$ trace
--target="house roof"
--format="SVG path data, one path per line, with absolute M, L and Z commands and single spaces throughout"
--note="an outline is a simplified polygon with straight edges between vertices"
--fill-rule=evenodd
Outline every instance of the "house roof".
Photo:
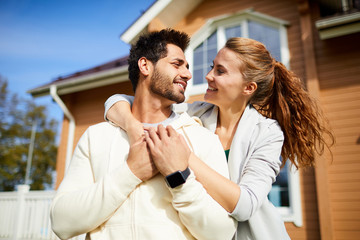
M 51 94 L 50 93 L 50 85 L 56 85 L 58 90 L 59 95 L 70 93 L 78 91 L 107 85 L 128 80 L 128 70 L 127 72 L 128 62 L 127 64 L 128 55 L 120 58 L 110 61 L 83 71 L 76 72 L 72 74 L 61 76 L 49 83 L 30 90 L 28 91 L 33 97 L 37 97 Z
M 128 80 L 127 63 L 127 56 L 126 56 L 89 69 L 64 76 L 59 77 L 49 83 L 28 91 L 33 97 L 37 97 L 51 94 L 50 93 L 50 85 L 56 85 L 59 95 L 70 93 L 83 90 L 115 83 Z M 134 43 L 140 35 L 147 32 L 148 26 L 153 19 L 156 18 L 163 23 L 164 27 L 173 27 L 176 23 L 182 19 L 198 5 L 198 4 L 204 0 L 157 0 L 136 20 L 122 33 L 120 37 L 125 43 Z

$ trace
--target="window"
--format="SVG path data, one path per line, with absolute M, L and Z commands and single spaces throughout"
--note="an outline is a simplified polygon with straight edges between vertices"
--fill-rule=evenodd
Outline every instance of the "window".
M 230 16 L 219 17 L 215 19 L 211 19 L 196 33 L 192 36 L 189 48 L 186 52 L 186 56 L 189 62 L 193 77 L 188 83 L 187 96 L 196 95 L 205 93 L 207 86 L 206 75 L 210 69 L 210 66 L 217 53 L 225 44 L 227 39 L 234 37 L 248 37 L 264 43 L 267 48 L 275 59 L 282 62 L 285 66 L 289 67 L 289 53 L 288 49 L 286 28 L 287 22 L 282 20 L 249 10 L 246 10 Z M 288 164 L 282 170 L 269 195 L 269 198 L 280 212 L 284 220 L 293 222 L 298 226 L 302 226 L 299 177 L 297 171 L 293 171 Z
M 355 33 L 360 32 L 360 22 L 359 24 L 360 16 L 360 0 L 344 0 L 340 1 L 336 0 L 319 0 L 318 2 L 320 14 L 321 19 L 317 20 L 315 23 L 316 28 L 318 29 L 319 35 L 322 40 L 343 36 Z
M 360 11 L 360 1 L 356 0 L 344 0 L 340 1 L 336 0 L 319 0 L 318 3 L 319 4 L 320 16 L 324 18 L 327 17 L 331 16 L 347 14 Z
M 288 54 L 286 30 L 285 25 L 288 24 L 284 21 L 273 18 L 250 10 L 247 10 L 230 17 L 218 18 L 215 20 L 209 20 L 209 22 L 193 36 L 188 50 L 186 54 L 188 60 L 193 74 L 193 78 L 189 83 L 190 87 L 188 89 L 187 95 L 195 95 L 204 93 L 207 86 L 205 75 L 209 72 L 210 68 L 218 50 L 223 47 L 227 39 L 234 37 L 248 37 L 259 41 L 265 44 L 275 59 L 282 62 L 288 67 Z

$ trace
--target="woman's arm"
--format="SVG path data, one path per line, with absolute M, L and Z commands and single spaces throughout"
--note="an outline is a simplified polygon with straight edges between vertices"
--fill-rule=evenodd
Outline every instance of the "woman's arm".
M 211 168 L 197 157 L 195 154 L 191 154 L 189 160 L 189 166 L 194 172 L 197 180 L 203 185 L 206 190 L 223 208 L 229 212 L 232 212 L 235 208 L 239 199 L 240 195 L 240 188 L 237 184 L 226 178 Z
M 135 118 L 132 113 L 130 105 L 133 99 L 131 96 L 126 96 L 126 98 L 121 95 L 117 94 L 112 96 L 106 101 L 105 106 L 105 119 L 116 125 L 120 127 L 126 131 L 129 137 L 130 145 L 134 144 L 140 138 L 144 138 L 144 131 L 142 123 Z
M 104 116 L 105 120 L 114 125 L 118 126 L 127 131 L 130 138 L 130 143 L 136 142 L 137 139 L 141 136 L 143 136 L 143 131 L 141 123 L 136 119 L 132 116 L 131 109 L 131 105 L 135 97 L 129 95 L 121 94 L 115 94 L 108 98 L 105 103 L 105 111 Z M 208 103 L 202 102 L 196 102 L 189 104 L 191 103 L 172 104 L 172 110 L 177 113 L 181 113 L 186 112 L 191 116 L 195 116 L 200 118 L 203 122 L 205 127 L 214 132 L 214 127 L 216 124 L 217 115 L 212 114 L 214 105 Z M 215 115 L 213 116 L 209 118 L 210 115 Z

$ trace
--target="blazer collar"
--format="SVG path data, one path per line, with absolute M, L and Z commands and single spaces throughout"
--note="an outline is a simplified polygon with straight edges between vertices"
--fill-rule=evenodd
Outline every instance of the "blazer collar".
M 241 177 L 241 172 L 246 162 L 249 151 L 248 153 L 250 147 L 253 134 L 255 127 L 260 121 L 260 115 L 257 111 L 252 105 L 248 104 L 240 120 L 232 142 L 231 144 L 228 163 L 229 167 L 230 178 L 235 182 L 239 181 Z

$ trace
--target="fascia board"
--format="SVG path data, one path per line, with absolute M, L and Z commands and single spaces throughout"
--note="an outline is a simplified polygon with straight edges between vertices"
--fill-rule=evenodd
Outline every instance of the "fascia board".
M 123 82 L 128 80 L 128 69 L 127 71 L 128 66 L 126 65 L 118 68 L 91 74 L 68 79 L 57 83 L 55 82 L 45 86 L 33 89 L 26 92 L 30 93 L 33 97 L 45 96 L 50 94 L 50 85 L 56 85 L 59 95 L 67 94 L 94 88 L 109 85 L 114 83 Z

